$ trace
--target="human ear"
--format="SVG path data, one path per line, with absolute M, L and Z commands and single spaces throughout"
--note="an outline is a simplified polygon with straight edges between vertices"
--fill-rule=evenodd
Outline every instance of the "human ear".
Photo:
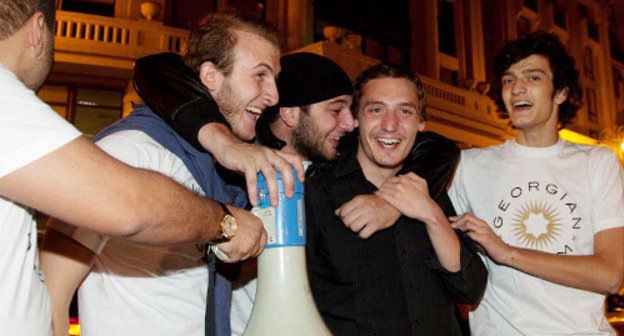
M 280 119 L 288 126 L 292 128 L 296 127 L 298 125 L 300 114 L 300 108 L 296 107 L 280 107 L 279 110 Z
M 45 18 L 41 12 L 37 12 L 31 16 L 31 18 L 27 21 L 26 26 L 29 28 L 28 33 L 28 41 L 30 49 L 32 50 L 35 56 L 39 56 L 45 49 L 45 36 L 47 32 L 46 27 Z
M 224 80 L 224 76 L 222 72 L 215 66 L 216 65 L 208 60 L 200 65 L 199 78 L 202 83 L 211 93 L 219 90 L 221 87 Z
M 558 105 L 560 105 L 566 101 L 568 97 L 569 92 L 569 88 L 567 87 L 564 88 L 560 90 L 555 93 L 554 102 Z

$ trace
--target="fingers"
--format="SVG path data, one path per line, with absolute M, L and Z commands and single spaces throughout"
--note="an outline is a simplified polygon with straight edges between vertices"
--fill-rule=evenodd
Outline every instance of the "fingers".
M 405 190 L 409 188 L 413 188 L 423 193 L 428 193 L 428 188 L 426 180 L 415 174 L 410 172 L 410 173 L 404 175 L 396 176 L 387 179 L 382 185 L 380 189 L 387 189 L 391 188 L 396 190 L 401 191 Z
M 368 239 L 373 234 L 378 231 L 379 231 L 379 228 L 373 225 L 366 225 L 359 231 L 358 235 L 360 239 Z
M 270 205 L 277 208 L 279 201 L 279 191 L 277 179 L 277 175 L 275 171 L 271 165 L 263 165 L 261 168 L 261 172 L 265 178 L 269 195 Z
M 294 194 L 294 177 L 291 164 L 287 161 L 281 156 L 277 154 L 274 150 L 270 155 L 270 159 L 272 166 L 280 172 L 281 176 L 284 186 L 284 193 L 287 198 L 292 198 Z M 277 206 L 277 202 L 275 205 L 272 206 Z
M 251 213 L 242 209 L 234 207 L 229 207 L 237 221 L 237 226 L 235 235 L 229 241 L 217 244 L 217 247 L 228 256 L 228 262 L 236 262 L 241 261 L 253 256 L 258 256 L 263 250 L 267 240 L 267 236 L 263 226 L 262 221 Z
M 343 219 L 343 224 L 354 232 L 360 232 L 364 227 L 369 222 L 367 217 L 352 213 L 349 217 Z
M 453 216 L 449 217 L 451 225 L 454 229 L 458 229 L 469 234 L 480 235 L 486 233 L 491 230 L 486 222 L 478 218 L 470 213 L 466 213 L 459 216 Z
M 280 151 L 275 152 L 293 166 L 297 173 L 297 177 L 299 181 L 303 183 L 305 180 L 305 171 L 301 157 L 299 155 L 291 154 L 284 153 Z
M 397 204 L 400 199 L 399 194 L 398 192 L 394 191 L 393 191 L 391 187 L 390 190 L 385 190 L 380 189 L 373 194 L 378 197 L 379 197 L 387 202 L 392 206 L 396 208 L 400 208 L 398 204 Z
M 276 168 L 280 172 L 283 184 L 284 184 L 284 195 L 288 198 L 292 198 L 294 194 L 295 177 L 292 170 L 294 168 L 297 173 L 297 177 L 302 183 L 305 179 L 305 173 L 301 159 L 298 155 L 286 154 L 265 147 L 267 159 L 270 164 L 271 168 L 269 168 L 269 165 L 263 166 L 263 175 L 265 170 Z M 276 176 L 274 173 L 270 175 L 271 180 L 271 184 L 268 184 L 270 200 L 272 206 L 277 206 L 279 202 L 279 198 L 277 186 Z M 274 192 L 271 185 L 275 185 L 275 190 Z M 264 177 L 268 180 L 267 175 Z M 272 184 L 274 180 L 276 184 Z
M 251 255 L 253 257 L 258 257 L 263 251 L 266 245 L 267 239 L 267 234 L 263 227 L 259 241 L 259 243 L 254 250 Z
M 351 213 L 358 210 L 360 202 L 360 198 L 361 197 L 357 196 L 351 200 L 350 201 L 343 204 L 342 206 L 335 210 L 334 214 L 342 218 L 347 216 Z
M 247 189 L 248 197 L 251 204 L 254 207 L 258 206 L 258 199 L 257 178 L 257 174 L 254 169 L 254 171 L 249 170 L 245 172 L 245 177 Z

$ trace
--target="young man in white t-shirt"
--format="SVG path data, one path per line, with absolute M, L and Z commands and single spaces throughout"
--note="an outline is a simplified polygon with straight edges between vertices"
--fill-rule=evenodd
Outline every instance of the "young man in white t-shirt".
M 43 278 L 38 265 L 36 228 L 30 208 L 36 209 L 70 223 L 109 235 L 144 243 L 157 244 L 176 244 L 186 242 L 206 242 L 222 237 L 221 223 L 226 214 L 219 203 L 192 193 L 175 182 L 157 173 L 130 167 L 110 157 L 91 143 L 36 96 L 34 92 L 39 89 L 50 71 L 53 59 L 53 34 L 55 7 L 53 0 L 2 0 L 0 4 L 0 274 L 0 327 L 3 335 L 51 335 L 50 305 Z M 233 261 L 260 254 L 267 237 L 260 221 L 250 213 L 239 208 L 229 207 L 238 223 L 234 237 L 219 246 Z M 255 163 L 252 167 L 277 165 L 281 170 L 290 172 L 288 162 L 262 152 L 263 157 L 249 156 Z
M 581 90 L 573 61 L 555 35 L 537 31 L 525 38 L 508 43 L 494 60 L 495 72 L 499 82 L 494 92 L 499 109 L 506 112 L 517 131 L 516 138 L 498 146 L 464 151 L 450 190 L 450 196 L 460 216 L 452 218 L 453 226 L 464 231 L 482 247 L 490 276 L 484 297 L 470 314 L 471 331 L 475 335 L 616 335 L 604 316 L 604 294 L 617 292 L 622 282 L 624 269 L 624 179 L 622 168 L 615 154 L 607 148 L 575 144 L 559 139 L 558 129 L 570 122 L 581 105 Z

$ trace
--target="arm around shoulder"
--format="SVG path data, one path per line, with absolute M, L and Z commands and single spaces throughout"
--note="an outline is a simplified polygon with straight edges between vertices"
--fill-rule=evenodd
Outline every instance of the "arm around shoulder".
M 175 182 L 155 172 L 130 167 L 110 157 L 86 139 L 81 137 L 47 155 L 5 176 L 0 179 L 0 195 L 19 203 L 32 207 L 64 221 L 110 235 L 123 237 L 139 242 L 158 244 L 172 244 L 186 242 L 205 242 L 217 237 L 221 211 L 218 203 L 203 198 L 190 192 Z

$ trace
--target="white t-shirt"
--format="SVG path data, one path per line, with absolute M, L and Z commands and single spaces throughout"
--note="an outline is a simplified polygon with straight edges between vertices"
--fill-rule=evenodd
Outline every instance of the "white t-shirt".
M 471 212 L 488 223 L 493 230 L 509 245 L 553 253 L 572 255 L 591 255 L 594 251 L 594 235 L 600 231 L 624 226 L 624 176 L 621 166 L 614 153 L 607 148 L 581 145 L 559 140 L 557 144 L 544 148 L 524 147 L 509 139 L 504 145 L 463 151 L 449 194 L 458 213 Z M 475 311 L 470 313 L 470 327 L 474 335 L 616 335 L 604 316 L 604 295 L 559 285 L 495 263 L 488 258 L 484 257 L 489 276 L 484 298 Z
M 242 263 L 239 279 L 232 284 L 232 299 L 230 313 L 230 323 L 232 336 L 242 336 L 251 316 L 253 310 L 257 288 L 257 283 L 256 260 L 247 260 Z M 303 160 L 304 169 L 307 170 L 312 163 L 311 161 Z
M 39 268 L 38 257 L 36 224 L 33 218 L 31 210 L 0 197 L 0 334 L 9 336 L 38 335 L 51 335 L 51 320 L 50 305 L 43 276 Z M 0 64 L 0 178 L 5 176 L 54 151 L 80 136 L 80 132 L 53 111 L 49 106 L 44 103 L 12 73 Z
M 132 335 L 137 336 L 205 336 L 205 315 L 208 281 L 208 270 L 204 261 L 205 251 L 202 245 L 189 244 L 169 247 L 154 247 L 103 236 L 90 231 L 56 223 L 55 228 L 71 236 L 85 246 L 98 254 L 92 269 L 79 289 L 78 302 L 82 336 Z M 160 172 L 191 190 L 203 195 L 204 193 L 182 161 L 143 132 L 134 130 L 127 130 L 110 134 L 95 143 L 110 155 L 129 165 Z

